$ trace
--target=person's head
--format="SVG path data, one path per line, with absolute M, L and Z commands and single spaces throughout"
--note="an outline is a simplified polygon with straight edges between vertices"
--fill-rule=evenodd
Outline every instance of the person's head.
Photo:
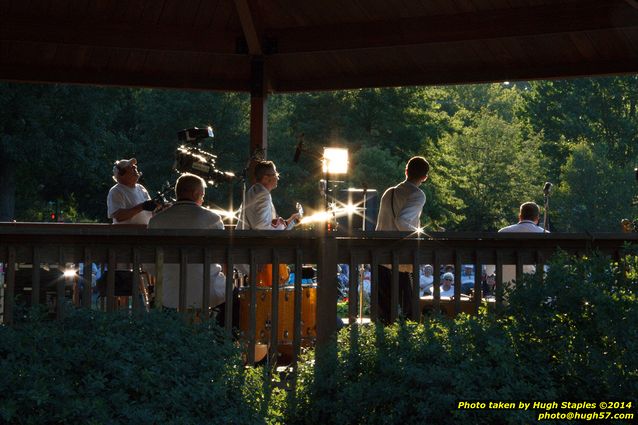
M 274 162 L 270 161 L 261 161 L 256 164 L 254 171 L 255 179 L 256 182 L 261 184 L 270 191 L 277 187 L 279 176 L 276 169 Z
M 532 202 L 526 202 L 521 205 L 519 211 L 519 220 L 528 220 L 533 222 L 538 223 L 540 216 L 540 208 L 536 203 Z
M 141 174 L 139 172 L 137 168 L 137 161 L 134 157 L 130 159 L 122 159 L 115 162 L 113 168 L 113 179 L 117 182 L 124 185 L 133 187 L 137 182 Z
M 464 274 L 467 276 L 472 275 L 473 273 L 473 266 L 471 265 L 464 265 L 463 270 Z
M 406 165 L 405 174 L 407 179 L 418 184 L 419 184 L 427 180 L 430 166 L 428 162 L 424 157 L 420 156 L 415 156 L 408 161 Z
M 444 290 L 448 290 L 454 283 L 454 274 L 449 272 L 446 273 L 445 272 L 441 278 L 441 285 L 443 286 Z
M 423 269 L 423 274 L 426 276 L 431 276 L 433 273 L 433 269 L 432 265 L 426 264 L 428 265 L 424 265 L 422 271 Z
M 196 202 L 200 206 L 202 205 L 205 193 L 206 183 L 201 177 L 192 174 L 184 173 L 178 179 L 175 188 L 176 195 L 178 200 L 184 200 Z

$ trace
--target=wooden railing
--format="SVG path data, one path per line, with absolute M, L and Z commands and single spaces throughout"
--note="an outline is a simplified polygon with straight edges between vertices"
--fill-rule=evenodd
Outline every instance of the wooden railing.
M 437 272 L 441 264 L 455 264 L 456 282 L 460 282 L 462 264 L 472 264 L 479 272 L 484 264 L 496 265 L 496 309 L 502 304 L 503 275 L 501 265 L 515 264 L 517 277 L 522 276 L 524 264 L 542 265 L 559 249 L 574 254 L 584 254 L 596 249 L 617 259 L 622 255 L 624 243 L 638 243 L 638 234 L 547 234 L 437 233 L 429 235 L 413 235 L 391 232 L 361 232 L 350 234 L 299 231 L 287 232 L 177 230 L 152 230 L 131 226 L 58 224 L 4 223 L 0 225 L 0 262 L 5 266 L 3 323 L 11 323 L 14 313 L 16 267 L 20 264 L 108 264 L 106 310 L 115 310 L 115 271 L 118 263 L 131 263 L 133 272 L 132 311 L 138 312 L 144 309 L 139 296 L 140 264 L 154 264 L 159 293 L 163 285 L 163 267 L 167 264 L 180 264 L 180 282 L 179 310 L 186 310 L 186 264 L 204 264 L 202 310 L 207 311 L 211 264 L 218 263 L 232 271 L 235 265 L 248 264 L 254 271 L 257 264 L 273 264 L 273 282 L 279 282 L 279 264 L 295 265 L 294 330 L 292 338 L 293 366 L 296 362 L 302 341 L 301 328 L 302 264 L 317 264 L 316 344 L 327 343 L 336 332 L 337 264 L 348 264 L 350 268 L 349 297 L 349 323 L 356 323 L 359 282 L 355 270 L 362 264 L 369 264 L 372 274 L 371 282 L 370 319 L 375 322 L 378 318 L 378 264 L 392 265 L 391 321 L 398 317 L 399 279 L 399 264 L 412 265 L 413 275 L 412 319 L 420 320 L 422 311 L 419 297 L 419 264 L 431 264 Z M 245 335 L 248 346 L 248 362 L 254 362 L 257 288 L 255 274 L 251 274 L 246 292 L 249 302 L 249 328 Z M 231 332 L 233 310 L 233 277 L 230 271 L 226 276 L 225 327 Z M 41 291 L 40 267 L 31 267 L 31 299 L 37 304 Z M 55 287 L 56 317 L 64 315 L 65 295 L 65 281 L 61 279 Z M 278 296 L 279 286 L 273 285 L 270 329 L 277 329 L 279 319 Z M 476 311 L 482 303 L 480 273 L 476 272 L 471 309 Z M 434 272 L 433 310 L 440 309 L 439 289 L 440 275 Z M 81 305 L 88 308 L 91 304 L 92 286 L 83 284 Z M 274 355 L 278 348 L 277 332 L 272 331 L 268 350 Z M 453 303 L 456 312 L 463 309 L 458 283 Z M 82 279 L 91 283 L 91 267 L 84 267 Z M 161 304 L 161 296 L 156 296 L 156 301 Z

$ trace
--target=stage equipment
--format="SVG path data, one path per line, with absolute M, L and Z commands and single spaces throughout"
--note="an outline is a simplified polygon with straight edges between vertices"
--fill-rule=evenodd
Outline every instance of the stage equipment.
M 176 150 L 174 169 L 181 173 L 191 173 L 203 178 L 208 183 L 214 185 L 223 182 L 231 182 L 235 177 L 234 172 L 219 170 L 216 165 L 217 156 L 202 148 L 202 146 L 205 140 L 211 140 L 215 136 L 210 126 L 205 129 L 195 128 L 186 129 L 182 130 L 177 133 L 178 141 L 183 143 Z

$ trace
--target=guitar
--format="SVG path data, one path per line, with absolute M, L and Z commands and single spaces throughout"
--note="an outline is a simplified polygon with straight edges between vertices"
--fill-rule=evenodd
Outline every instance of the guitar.
M 299 216 L 298 219 L 292 220 L 288 223 L 285 230 L 291 230 L 298 225 L 303 217 L 304 213 L 304 210 L 302 206 L 298 201 L 296 205 L 297 212 Z

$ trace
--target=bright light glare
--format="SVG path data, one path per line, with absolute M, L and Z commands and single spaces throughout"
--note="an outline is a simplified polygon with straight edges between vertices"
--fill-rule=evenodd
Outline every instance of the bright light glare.
M 346 174 L 348 171 L 348 149 L 342 148 L 324 148 L 323 161 L 323 172 L 330 174 Z
M 315 223 L 320 222 L 324 222 L 330 220 L 332 216 L 332 212 L 321 212 L 308 216 L 306 216 L 302 218 L 300 223 L 303 224 Z
M 218 209 L 211 208 L 210 210 L 215 213 L 221 216 L 223 221 L 224 220 L 228 220 L 236 221 L 240 220 L 238 215 L 240 211 L 238 210 L 234 211 L 230 210 Z
M 65 269 L 63 272 L 64 277 L 66 278 L 70 278 L 75 276 L 76 274 L 76 270 L 74 269 Z
M 348 203 L 344 208 L 346 214 L 348 215 L 352 215 L 356 213 L 357 211 L 357 207 L 351 203 Z

